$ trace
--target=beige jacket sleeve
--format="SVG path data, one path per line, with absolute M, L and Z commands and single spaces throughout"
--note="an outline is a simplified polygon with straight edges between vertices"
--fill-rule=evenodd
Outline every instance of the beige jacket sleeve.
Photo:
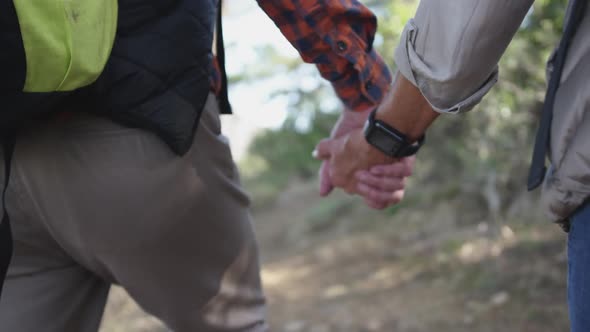
M 534 0 L 421 0 L 415 18 L 409 21 L 404 30 L 401 41 L 395 52 L 395 59 L 399 72 L 417 86 L 436 111 L 444 113 L 453 113 L 466 112 L 476 105 L 497 81 L 499 60 L 524 19 Z

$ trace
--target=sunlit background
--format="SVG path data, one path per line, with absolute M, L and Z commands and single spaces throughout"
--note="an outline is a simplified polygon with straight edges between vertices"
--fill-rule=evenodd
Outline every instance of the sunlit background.
M 317 162 L 310 157 L 316 141 L 327 135 L 341 108 L 329 85 L 321 80 L 314 66 L 302 64 L 297 53 L 253 1 L 226 0 L 224 24 L 230 82 L 230 98 L 236 115 L 223 117 L 224 131 L 229 138 L 246 188 L 253 198 L 253 215 L 263 262 L 262 274 L 269 302 L 269 317 L 272 331 L 296 332 L 367 331 L 421 332 L 504 331 L 556 332 L 568 330 L 565 290 L 565 236 L 557 227 L 548 223 L 537 207 L 537 195 L 525 192 L 525 180 L 537 117 L 545 86 L 544 63 L 559 35 L 566 0 L 538 0 L 502 61 L 500 82 L 477 110 L 468 115 L 444 117 L 429 132 L 427 146 L 422 151 L 404 203 L 384 212 L 370 211 L 360 200 L 338 192 L 326 199 L 320 199 L 316 187 Z M 375 45 L 393 69 L 393 51 L 405 22 L 412 16 L 418 0 L 364 1 L 379 16 L 379 32 Z M 144 314 L 122 290 L 115 288 L 111 296 L 101 332 L 167 331 L 160 323 Z

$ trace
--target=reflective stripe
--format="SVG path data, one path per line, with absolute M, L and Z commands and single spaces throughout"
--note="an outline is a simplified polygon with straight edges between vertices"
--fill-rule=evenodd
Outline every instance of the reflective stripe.
M 110 54 L 115 37 L 117 22 L 117 0 L 57 0 L 47 1 L 13 0 L 18 16 L 26 57 L 26 76 L 24 92 L 39 92 L 70 91 L 90 84 L 96 80 L 104 68 Z

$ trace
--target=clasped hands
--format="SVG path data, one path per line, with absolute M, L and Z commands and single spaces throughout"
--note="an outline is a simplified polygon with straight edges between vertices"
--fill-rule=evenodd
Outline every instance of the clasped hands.
M 358 112 L 344 111 L 332 131 L 331 137 L 323 140 L 319 143 L 314 151 L 314 157 L 323 160 L 320 170 L 320 196 L 327 196 L 335 187 L 340 188 L 350 194 L 356 194 L 362 196 L 369 207 L 381 210 L 398 203 L 403 199 L 406 179 L 412 172 L 415 158 L 411 157 L 399 159 L 394 159 L 385 155 L 367 143 L 363 133 L 363 126 L 370 112 Z

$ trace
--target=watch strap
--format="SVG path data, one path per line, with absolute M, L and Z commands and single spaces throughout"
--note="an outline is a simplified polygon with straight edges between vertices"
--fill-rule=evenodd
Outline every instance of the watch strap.
M 370 113 L 367 122 L 367 128 L 365 134 L 368 142 L 385 154 L 394 158 L 401 158 L 415 155 L 424 143 L 425 141 L 425 135 L 423 135 L 414 142 L 409 142 L 407 136 L 383 121 L 379 120 L 375 118 L 377 108 Z M 385 149 L 381 146 L 373 144 L 372 143 L 367 135 L 372 130 L 378 130 L 390 137 L 392 140 L 396 140 L 399 144 L 392 144 L 392 149 Z

